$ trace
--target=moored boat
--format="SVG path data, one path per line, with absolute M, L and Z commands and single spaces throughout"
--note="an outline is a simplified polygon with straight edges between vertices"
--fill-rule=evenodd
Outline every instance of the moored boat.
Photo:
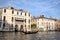
M 29 34 L 35 34 L 39 31 L 26 31 L 22 33 Z

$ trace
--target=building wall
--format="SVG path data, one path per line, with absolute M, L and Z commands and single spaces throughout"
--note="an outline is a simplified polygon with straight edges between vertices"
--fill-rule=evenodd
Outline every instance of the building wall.
M 37 29 L 38 28 L 37 25 L 37 18 L 34 16 L 32 16 L 31 19 L 31 28 L 33 29 Z
M 19 18 L 19 20 L 23 19 L 25 21 L 26 18 L 26 23 L 24 22 L 23 26 L 25 27 L 26 24 L 26 29 L 24 30 L 30 31 L 31 29 L 31 16 L 29 12 L 23 11 L 18 10 L 9 8 L 3 8 L 2 11 L 2 18 L 1 16 L 2 20 L 2 29 L 3 27 L 3 23 L 5 23 L 5 29 L 3 30 L 7 29 L 5 30 L 9 30 L 11 29 L 8 29 L 12 27 L 12 23 L 13 24 L 13 28 L 15 28 L 16 22 L 16 18 Z M 20 25 L 22 25 L 22 22 L 21 24 L 17 24 L 18 26 L 18 30 L 20 30 Z M 4 18 L 4 15 L 6 18 L 5 22 L 4 20 L 3 22 Z M 4 9 L 6 9 L 6 12 L 4 14 Z M 12 21 L 12 16 L 13 18 L 13 23 Z M 12 12 L 12 11 L 14 11 L 13 15 Z M 30 24 L 29 22 L 30 19 Z M 17 14 L 17 12 L 18 12 L 18 13 Z
M 50 19 L 43 18 L 39 18 L 38 20 L 37 18 L 37 27 L 39 28 L 43 28 L 43 30 L 55 30 L 55 21 Z
M 0 7 L 0 22 L 2 19 L 2 9 Z
M 0 7 L 0 29 L 1 31 L 2 21 L 2 9 Z
M 6 31 L 10 30 L 12 23 L 13 25 L 12 20 L 12 15 L 13 17 L 12 12 L 12 10 L 7 8 L 3 8 L 2 12 L 3 10 L 2 15 L 2 28 L 5 32 L 6 29 Z M 4 15 L 5 17 L 5 21 L 3 21 L 4 19 Z M 5 22 L 5 28 L 3 25 Z M 6 9 L 6 12 L 3 11 Z
M 31 21 L 32 23 L 30 24 L 37 24 L 37 19 L 33 19 L 32 17 Z
M 60 30 L 60 20 L 56 20 L 56 25 L 55 23 L 56 30 Z

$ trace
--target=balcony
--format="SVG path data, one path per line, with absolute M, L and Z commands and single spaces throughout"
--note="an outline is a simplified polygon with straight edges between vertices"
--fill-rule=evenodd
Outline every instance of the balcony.
M 24 24 L 25 22 L 25 20 L 20 19 L 22 20 L 18 19 L 14 21 L 16 22 L 14 23 L 19 24 Z
M 15 15 L 12 17 L 19 18 L 24 18 L 24 16 L 20 15 Z
M 15 22 L 15 24 L 24 24 L 24 22 Z
M 19 18 L 15 17 L 16 22 L 17 21 L 21 20 L 19 21 L 24 20 L 22 21 L 26 20 L 23 18 Z

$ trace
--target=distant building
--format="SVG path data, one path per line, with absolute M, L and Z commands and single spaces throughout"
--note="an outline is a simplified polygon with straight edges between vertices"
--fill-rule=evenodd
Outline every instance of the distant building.
M 55 29 L 60 31 L 60 20 L 56 20 L 56 25 L 55 23 L 56 27 L 57 28 Z
M 37 24 L 37 19 L 34 15 L 32 18 L 31 16 L 31 21 L 32 23 L 30 24 Z
M 36 29 L 37 27 L 37 18 L 34 16 L 32 16 L 31 19 L 31 29 Z
M 0 8 L 0 30 L 3 31 L 1 30 L 6 31 L 15 31 L 13 30 L 22 31 L 22 30 L 25 31 L 30 31 L 31 29 L 31 17 L 30 13 L 25 11 L 21 9 L 22 10 L 18 10 L 12 7 L 8 7 L 4 8 Z
M 55 30 L 55 20 L 52 18 L 47 18 L 43 16 L 45 15 L 41 15 L 41 16 L 37 18 L 37 25 L 38 29 L 43 29 L 44 31 L 47 30 Z

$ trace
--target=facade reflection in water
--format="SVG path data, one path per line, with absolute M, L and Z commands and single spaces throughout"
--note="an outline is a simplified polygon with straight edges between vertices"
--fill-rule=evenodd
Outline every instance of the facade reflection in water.
M 39 32 L 36 34 L 26 34 L 19 32 L 0 32 L 0 40 L 60 40 L 60 32 Z

